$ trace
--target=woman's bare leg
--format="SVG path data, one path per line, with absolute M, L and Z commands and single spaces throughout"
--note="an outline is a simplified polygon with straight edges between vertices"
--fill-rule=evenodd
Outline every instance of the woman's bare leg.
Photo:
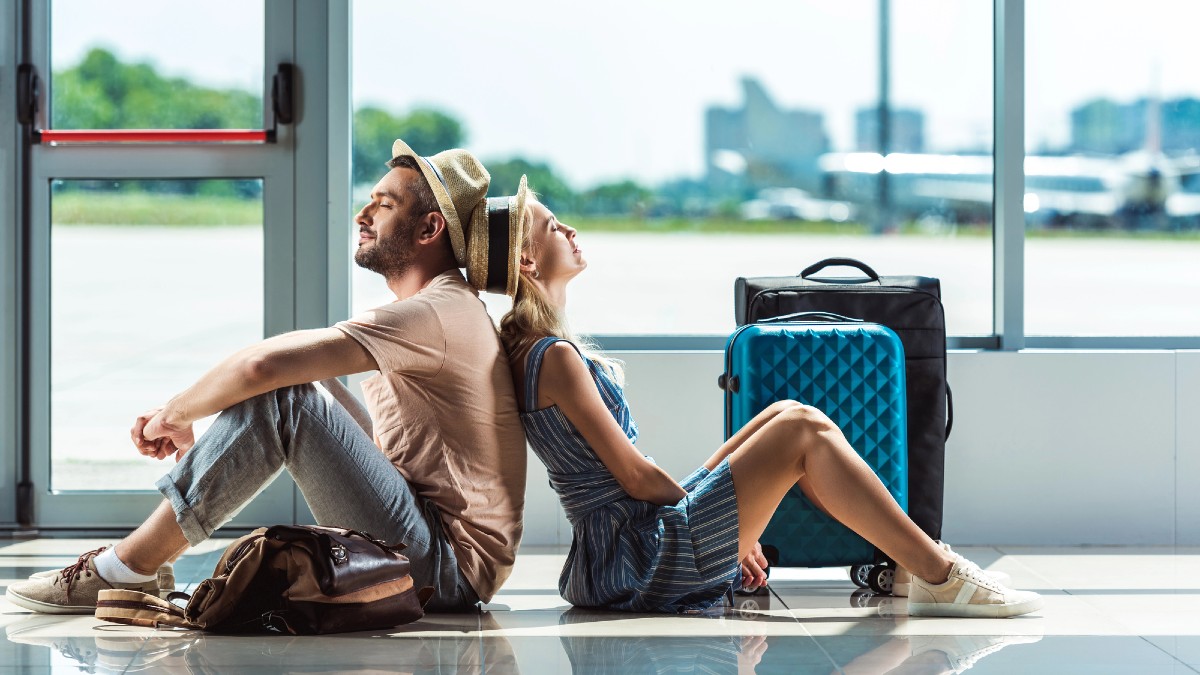
M 781 412 L 797 405 L 794 401 L 780 401 L 772 404 L 749 421 L 723 444 L 703 465 L 707 470 L 712 471 L 728 456 L 737 449 L 759 429 Z
M 761 425 L 729 455 L 739 514 L 739 560 L 744 558 L 759 538 L 787 491 L 802 479 L 819 505 L 833 517 L 866 539 L 918 577 L 937 583 L 947 578 L 953 560 L 907 516 L 872 470 L 852 448 L 836 425 L 817 409 L 793 403 Z

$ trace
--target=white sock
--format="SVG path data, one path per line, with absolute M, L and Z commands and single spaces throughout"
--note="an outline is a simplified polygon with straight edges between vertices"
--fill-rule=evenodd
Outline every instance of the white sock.
M 134 571 L 122 562 L 115 552 L 115 547 L 110 547 L 95 557 L 94 562 L 97 570 L 102 578 L 110 583 L 139 583 L 157 580 L 157 574 L 143 575 Z

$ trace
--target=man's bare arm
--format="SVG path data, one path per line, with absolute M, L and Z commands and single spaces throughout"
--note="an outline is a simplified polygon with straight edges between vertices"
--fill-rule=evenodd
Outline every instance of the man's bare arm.
M 161 457 L 191 448 L 191 423 L 257 395 L 288 386 L 312 382 L 377 369 L 376 361 L 357 341 L 335 328 L 297 331 L 273 337 L 238 352 L 221 362 L 190 387 L 174 397 L 161 409 L 139 418 L 131 434 L 135 443 L 143 454 Z

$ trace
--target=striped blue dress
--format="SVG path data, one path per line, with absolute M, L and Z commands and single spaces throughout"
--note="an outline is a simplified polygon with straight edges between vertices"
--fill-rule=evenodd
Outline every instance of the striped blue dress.
M 703 610 L 723 598 L 739 574 L 736 499 L 729 464 L 724 460 L 711 473 L 701 466 L 680 484 L 689 493 L 675 505 L 660 506 L 630 497 L 573 425 L 556 406 L 536 409 L 540 370 L 546 350 L 560 338 L 548 337 L 536 342 L 528 357 L 522 417 L 529 445 L 546 466 L 552 487 L 557 493 L 573 529 L 572 545 L 558 583 L 561 595 L 573 605 L 635 611 L 687 612 Z M 632 443 L 639 434 L 621 387 L 599 363 L 589 360 L 587 364 L 604 402 Z

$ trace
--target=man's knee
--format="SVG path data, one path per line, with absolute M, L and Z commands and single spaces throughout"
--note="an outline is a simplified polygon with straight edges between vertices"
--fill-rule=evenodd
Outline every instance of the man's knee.
M 262 396 L 272 396 L 281 409 L 285 404 L 321 398 L 320 390 L 312 383 L 303 383 L 279 388 Z

